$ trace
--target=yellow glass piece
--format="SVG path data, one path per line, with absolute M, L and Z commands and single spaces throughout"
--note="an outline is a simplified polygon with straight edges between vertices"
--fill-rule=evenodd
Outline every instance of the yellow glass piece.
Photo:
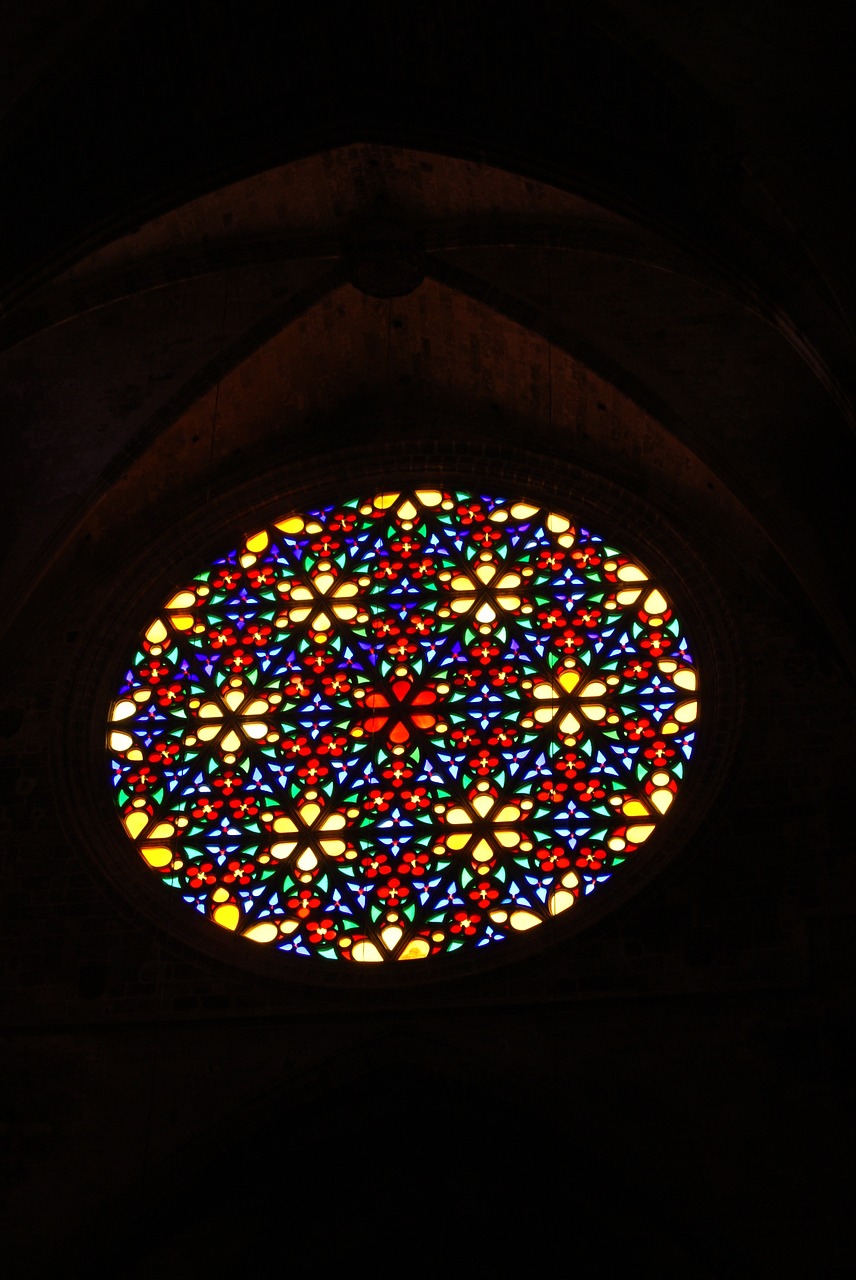
M 667 611 L 669 607 L 668 602 L 659 590 L 655 588 L 647 596 L 643 604 L 643 608 L 647 613 L 658 615 Z
M 381 932 L 381 939 L 389 951 L 393 950 L 403 936 L 403 930 L 400 926 L 394 925 L 387 925 Z
M 632 799 L 625 802 L 622 806 L 622 812 L 625 816 L 632 817 L 646 817 L 650 813 L 646 806 L 636 799 Z
M 295 832 L 299 829 L 289 816 L 283 816 L 275 820 L 273 825 L 274 831 L 278 833 L 289 832 Z
M 586 684 L 580 691 L 580 697 L 600 697 L 607 692 L 607 686 L 603 681 L 595 679 Z
M 489 519 L 497 523 L 505 523 L 508 518 L 508 512 L 503 509 L 498 509 L 491 513 Z
M 264 921 L 252 926 L 243 932 L 242 936 L 259 943 L 268 943 L 274 940 L 279 934 L 279 930 L 276 924 L 271 921 Z
M 434 507 L 440 504 L 442 500 L 442 494 L 439 490 L 425 489 L 423 490 L 417 490 L 415 496 L 422 505 L 429 507 Z
M 574 871 L 569 871 L 562 877 L 561 884 L 568 888 L 578 887 L 579 883 L 579 875 Z
M 508 914 L 505 910 L 500 909 L 489 912 L 491 920 L 495 923 L 505 923 L 508 919 Z
M 224 751 L 229 752 L 235 752 L 241 745 L 241 741 L 237 733 L 233 730 L 228 730 L 221 740 L 221 746 Z M 200 731 L 200 737 L 202 736 Z
M 313 598 L 313 593 L 306 586 L 298 584 L 291 590 L 291 600 L 308 601 Z
M 123 821 L 126 830 L 129 836 L 133 839 L 140 835 L 147 825 L 148 821 L 148 816 L 145 812 L 135 811 L 126 816 Z
M 675 685 L 693 692 L 697 687 L 697 677 L 694 670 L 686 668 L 677 671 L 672 678 Z
M 301 871 L 311 871 L 318 865 L 316 853 L 312 850 L 307 848 L 300 856 L 297 860 L 296 865 Z
M 655 829 L 654 824 L 642 824 L 631 826 L 627 828 L 627 837 L 634 843 L 639 844 L 647 840 Z
M 218 903 L 228 902 L 229 898 L 229 890 L 222 886 L 214 890 L 211 896 L 213 902 Z
M 161 869 L 169 865 L 173 857 L 173 853 L 169 848 L 162 846 L 145 846 L 140 850 L 146 862 L 152 867 L 157 869 Z
M 146 639 L 152 644 L 160 644 L 167 638 L 168 632 L 162 620 L 158 617 L 150 625 L 145 634 Z
M 334 812 L 326 817 L 320 825 L 320 831 L 340 830 L 346 826 L 347 819 L 345 814 Z
M 383 493 L 376 496 L 374 500 L 374 505 L 376 509 L 382 510 L 386 510 L 393 506 L 400 496 L 398 492 L 392 493 Z
M 263 530 L 247 538 L 246 549 L 250 552 L 257 554 L 266 549 L 269 542 L 267 531 Z
M 281 921 L 279 926 L 280 932 L 286 935 L 289 935 L 295 932 L 300 926 L 300 921 L 297 919 L 286 919 Z
M 342 840 L 322 839 L 319 842 L 322 849 L 325 854 L 330 857 L 337 857 L 346 852 L 347 846 Z
M 297 848 L 297 841 L 281 841 L 273 844 L 270 850 L 271 856 L 278 860 L 281 860 L 288 857 Z
M 134 739 L 128 734 L 113 731 L 110 735 L 109 744 L 111 749 L 118 752 L 124 752 L 134 745 Z
M 550 706 L 542 706 L 535 709 L 534 713 L 534 717 L 537 722 L 541 724 L 548 724 L 554 717 L 557 713 L 557 709 L 555 705 Z
M 541 918 L 531 912 L 522 909 L 518 909 L 511 913 L 510 920 L 510 924 L 515 930 L 522 931 L 526 931 L 535 927 L 542 923 Z
M 398 958 L 400 960 L 412 960 L 426 958 L 430 953 L 430 945 L 426 939 L 418 938 L 410 941 L 403 949 Z
M 625 589 L 618 592 L 616 598 L 618 603 L 622 606 L 626 606 L 635 602 L 641 594 L 641 588 L 636 588 L 632 589 Z
M 515 519 L 526 519 L 538 513 L 538 508 L 529 504 L 520 502 L 511 507 L 511 516 Z
M 574 905 L 576 900 L 573 894 L 565 889 L 556 889 L 551 896 L 549 900 L 549 910 L 551 915 L 556 915 L 570 908 Z
M 559 684 L 565 692 L 572 692 L 578 684 L 580 679 L 580 673 L 574 669 L 564 669 L 559 676 Z
M 520 836 L 518 832 L 506 830 L 497 830 L 494 834 L 499 845 L 505 848 L 515 848 L 520 842 Z
M 241 714 L 248 716 L 253 715 L 261 715 L 268 711 L 269 707 L 267 701 L 263 699 L 255 699 L 245 706 Z
M 459 851 L 465 847 L 470 838 L 470 833 L 454 833 L 447 838 L 446 844 L 448 848 L 454 851 Z
M 336 617 L 343 621 L 351 621 L 357 616 L 358 610 L 356 606 L 350 605 L 333 604 L 333 611 Z
M 455 807 L 447 811 L 446 818 L 447 823 L 451 825 L 471 825 L 472 819 L 468 812 L 460 807 Z M 489 798 L 480 796 L 476 800 L 484 800 Z M 487 810 L 488 812 L 492 802 L 488 800 Z
M 551 512 L 547 516 L 545 522 L 547 529 L 551 532 L 556 534 L 565 533 L 570 527 L 570 520 L 556 513 Z
M 201 741 L 206 742 L 215 739 L 221 730 L 222 726 L 219 722 L 215 724 L 203 726 L 197 730 L 197 736 Z
M 484 838 L 480 838 L 475 845 L 472 851 L 472 856 L 473 860 L 479 863 L 489 862 L 493 855 L 493 851 L 490 845 Z
M 171 836 L 175 834 L 175 827 L 170 821 L 163 821 L 156 824 L 156 825 L 149 834 L 151 839 L 163 839 Z
M 292 534 L 301 532 L 304 527 L 304 521 L 302 517 L 298 516 L 292 516 L 276 523 L 275 527 L 287 534 Z
M 235 930 L 240 920 L 241 914 L 239 907 L 233 903 L 226 903 L 217 906 L 214 910 L 212 918 L 218 925 L 228 930 Z
M 373 943 L 369 941 L 360 941 L 353 945 L 351 952 L 352 957 L 355 961 L 372 963 L 377 962 L 382 962 L 383 958 L 381 954 Z
M 549 683 L 542 683 L 535 686 L 533 690 L 534 697 L 539 700 L 554 699 L 558 696 L 556 691 Z
M 493 822 L 503 822 L 516 821 L 520 816 L 520 811 L 517 805 L 513 804 L 503 805 L 494 815 Z M 474 801 L 474 808 L 476 806 Z
M 196 596 L 194 592 L 185 589 L 178 592 L 166 603 L 165 608 L 171 610 L 192 608 L 196 602 Z
M 255 741 L 263 739 L 267 733 L 267 725 L 259 722 L 247 722 L 242 725 L 243 730 L 248 737 Z M 229 748 L 228 749 L 233 750 L 236 748 Z
M 681 704 L 674 710 L 674 718 L 681 724 L 691 723 L 696 719 L 698 711 L 698 705 L 696 701 L 693 701 Z
M 409 499 L 407 499 L 399 505 L 397 515 L 405 520 L 412 520 L 416 517 L 418 513 L 417 509 Z
M 671 805 L 674 799 L 674 794 L 670 789 L 655 790 L 651 796 L 651 800 L 656 809 L 662 814 L 666 812 Z
M 118 722 L 128 718 L 137 712 L 137 707 L 134 700 L 124 699 L 115 704 L 113 710 L 111 718 L 114 722 Z
M 607 714 L 607 708 L 600 704 L 594 703 L 581 706 L 581 710 L 586 717 L 591 720 L 597 722 L 603 720 Z
M 638 565 L 629 563 L 621 566 L 618 570 L 617 575 L 620 581 L 629 582 L 642 582 L 647 581 L 647 576 Z
M 325 612 L 321 611 L 316 614 L 312 620 L 312 626 L 315 631 L 320 632 L 326 632 L 332 625 L 331 620 Z
M 194 626 L 194 619 L 192 615 L 186 614 L 175 614 L 170 617 L 170 622 L 174 630 L 183 631 L 188 631 Z
M 300 810 L 300 816 L 305 825 L 309 826 L 313 824 L 321 813 L 321 806 L 314 801 L 310 801 L 302 806 Z
M 497 570 L 495 565 L 481 563 L 476 568 L 476 575 L 481 582 L 486 585 L 490 583 L 496 575 Z
M 222 710 L 217 704 L 208 702 L 202 705 L 199 709 L 197 715 L 202 719 L 222 719 Z
M 486 817 L 493 807 L 494 803 L 494 799 L 491 795 L 482 793 L 473 798 L 472 805 L 473 809 L 478 813 L 480 817 Z

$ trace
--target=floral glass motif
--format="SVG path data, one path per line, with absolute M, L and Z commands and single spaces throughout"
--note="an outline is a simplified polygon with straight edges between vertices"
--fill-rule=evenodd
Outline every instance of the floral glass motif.
M 256 534 L 173 594 L 147 628 L 109 714 L 108 741 L 115 797 L 125 830 L 149 868 L 192 908 L 244 938 L 301 956 L 369 962 L 418 959 L 502 942 L 576 906 L 601 886 L 651 837 L 674 801 L 694 746 L 697 675 L 684 633 L 663 587 L 640 565 L 567 517 L 526 502 L 427 488 L 372 497 L 285 518 Z

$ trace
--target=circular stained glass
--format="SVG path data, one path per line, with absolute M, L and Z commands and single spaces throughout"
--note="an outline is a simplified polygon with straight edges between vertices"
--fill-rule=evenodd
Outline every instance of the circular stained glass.
M 693 751 L 698 675 L 680 622 L 663 585 L 640 564 L 564 514 L 521 501 L 427 488 L 370 497 L 286 517 L 257 533 L 174 592 L 146 628 L 109 713 L 108 739 L 115 799 L 126 832 L 146 866 L 191 909 L 256 944 L 306 957 L 363 962 L 413 960 L 501 944 L 563 913 L 585 911 L 585 902 L 635 857 L 669 814 Z

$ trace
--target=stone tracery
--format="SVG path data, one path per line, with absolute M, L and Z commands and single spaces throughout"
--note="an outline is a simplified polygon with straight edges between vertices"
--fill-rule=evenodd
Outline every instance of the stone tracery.
M 117 802 L 125 829 L 149 867 L 198 912 L 251 940 L 305 956 L 371 961 L 424 958 L 500 942 L 567 911 L 604 884 L 652 836 L 675 798 L 694 745 L 697 674 L 682 628 L 663 589 L 644 568 L 565 516 L 525 502 L 425 488 L 293 515 L 261 531 L 174 594 L 147 628 L 112 710 L 108 740 Z

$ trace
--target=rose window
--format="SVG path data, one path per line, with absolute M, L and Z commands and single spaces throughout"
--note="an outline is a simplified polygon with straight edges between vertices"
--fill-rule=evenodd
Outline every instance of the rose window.
M 698 678 L 690 648 L 665 588 L 644 567 L 562 513 L 482 495 L 421 488 L 288 516 L 266 528 L 173 592 L 143 633 L 109 714 L 108 743 L 115 799 L 126 835 L 154 877 L 214 924 L 256 944 L 302 956 L 365 962 L 412 960 L 504 943 L 572 910 L 576 913 L 655 838 L 679 792 L 694 745 Z

